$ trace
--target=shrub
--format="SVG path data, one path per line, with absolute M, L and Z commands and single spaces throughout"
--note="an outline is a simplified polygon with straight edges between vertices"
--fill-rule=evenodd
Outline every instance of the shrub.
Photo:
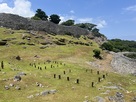
M 35 16 L 30 19 L 37 20 L 41 20 L 39 17 Z
M 96 49 L 93 50 L 94 54 L 94 57 L 99 58 L 100 58 L 100 54 L 101 54 L 100 50 Z

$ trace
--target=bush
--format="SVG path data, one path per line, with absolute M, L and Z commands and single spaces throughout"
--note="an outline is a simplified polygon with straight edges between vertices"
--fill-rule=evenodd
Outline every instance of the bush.
M 37 20 L 41 20 L 39 17 L 35 16 L 30 19 Z
M 100 55 L 101 54 L 100 50 L 96 49 L 93 50 L 94 54 L 94 57 L 99 58 L 101 58 Z
M 60 20 L 61 22 L 60 16 L 59 16 L 56 14 L 52 14 L 49 19 L 50 19 L 50 21 L 56 24 L 59 24 Z
M 61 23 L 61 25 L 70 26 L 74 25 L 74 22 L 76 21 L 72 20 L 68 20 L 66 21 Z

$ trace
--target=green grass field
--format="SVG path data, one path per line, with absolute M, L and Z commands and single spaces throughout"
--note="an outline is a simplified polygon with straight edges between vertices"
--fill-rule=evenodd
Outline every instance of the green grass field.
M 78 39 L 70 36 L 64 35 L 57 35 L 55 36 L 47 34 L 38 34 L 38 36 L 43 36 L 45 39 L 37 38 L 23 30 L 15 31 L 15 29 L 13 35 L 8 33 L 14 30 L 0 28 L 0 41 L 5 39 L 14 38 L 14 40 L 8 41 L 8 45 L 4 46 L 0 46 L 0 62 L 3 61 L 4 63 L 4 69 L 0 68 L 0 102 L 82 102 L 88 100 L 91 102 L 97 102 L 95 98 L 97 96 L 103 97 L 107 102 L 111 102 L 108 100 L 108 96 L 113 96 L 116 92 L 120 92 L 124 94 L 126 102 L 131 102 L 132 98 L 136 96 L 136 80 L 134 76 L 128 75 L 121 75 L 116 73 L 104 71 L 96 69 L 85 63 L 95 60 L 93 57 L 93 49 L 99 49 L 99 46 L 94 42 L 89 39 L 84 39 L 83 36 Z M 65 39 L 65 45 L 56 45 L 55 43 L 46 45 L 47 46 L 44 50 L 39 48 L 42 46 L 41 42 L 45 42 L 47 41 L 54 42 L 60 39 Z M 36 95 L 46 90 L 57 90 L 56 94 L 49 94 L 45 96 L 40 95 L 38 96 Z M 26 73 L 26 76 L 21 76 L 22 80 L 18 82 L 13 80 L 14 76 L 21 72 Z M 109 89 L 103 86 L 120 86 L 122 89 Z M 8 90 L 6 90 L 3 86 L 13 84 L 15 85 Z M 22 36 L 27 36 L 31 37 L 31 40 L 23 39 L 22 40 Z M 75 42 L 82 43 L 80 42 L 90 44 L 89 46 L 79 44 L 75 44 Z M 40 83 L 43 87 L 36 86 L 36 82 Z M 20 56 L 22 60 L 17 60 L 15 56 Z M 21 90 L 16 90 L 15 87 L 17 86 L 21 87 Z M 101 78 L 101 82 L 97 82 L 99 77 Z M 109 94 L 103 94 L 108 90 L 109 90 Z M 19 42 L 23 42 L 25 44 L 20 45 Z M 59 79 L 58 75 L 61 75 L 61 79 Z M 105 74 L 105 79 L 101 77 Z M 76 83 L 77 79 L 79 79 L 79 83 Z M 92 87 L 92 82 L 94 82 L 94 87 Z M 98 76 L 97 71 L 100 71 L 99 75 Z M 57 76 L 54 79 L 54 73 Z M 67 77 L 70 77 L 68 82 Z M 27 97 L 32 96 L 32 99 Z M 30 43 L 36 45 L 29 45 Z M 104 56 L 105 54 L 103 51 L 102 53 Z M 69 43 L 70 40 L 73 43 Z M 52 62 L 46 62 L 50 60 Z M 34 65 L 35 62 L 36 68 Z

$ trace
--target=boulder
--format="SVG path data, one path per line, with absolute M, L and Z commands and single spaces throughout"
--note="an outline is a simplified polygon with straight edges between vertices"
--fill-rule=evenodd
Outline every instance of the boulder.
M 53 41 L 55 44 L 60 45 L 66 45 L 66 43 L 58 41 Z
M 54 94 L 58 91 L 55 89 L 54 90 L 50 90 L 49 93 L 50 94 Z
M 18 73 L 18 76 L 26 76 L 26 73 L 22 72 Z
M 115 96 L 109 96 L 109 101 L 112 102 L 125 102 L 124 97 L 125 96 L 121 93 L 120 92 L 116 92 Z
M 17 86 L 14 88 L 17 90 L 21 90 L 21 87 Z
M 4 89 L 5 88 L 7 90 L 11 89 L 8 87 L 10 86 L 5 85 Z
M 39 94 L 45 96 L 49 94 L 49 92 L 51 91 L 47 90 L 42 92 Z
M 31 95 L 26 98 L 30 99 L 34 97 L 34 96 L 35 95 Z
M 9 84 L 10 87 L 14 87 L 14 84 L 12 83 Z
M 14 81 L 21 81 L 21 76 L 17 75 L 14 77 Z
M 46 90 L 40 93 L 40 95 L 46 96 L 46 95 L 50 94 L 54 94 L 58 91 L 55 89 L 51 90 Z
M 37 55 L 33 56 L 36 58 L 41 58 Z
M 25 45 L 25 42 L 19 42 L 18 45 Z
M 123 98 L 124 97 L 122 93 L 118 92 L 116 93 L 116 97 Z
M 44 49 L 50 46 L 41 46 L 40 49 Z
M 3 46 L 7 44 L 7 41 L 0 41 L 0 46 Z
M 27 45 L 34 46 L 36 45 L 33 43 L 27 43 Z
M 17 60 L 21 60 L 21 57 L 20 56 L 16 56 L 16 57 Z
M 39 44 L 46 45 L 52 45 L 52 42 L 50 41 L 44 41 Z
M 96 102 L 106 102 L 105 99 L 99 96 L 96 96 Z
M 132 100 L 132 102 L 136 102 L 136 98 L 135 96 Z

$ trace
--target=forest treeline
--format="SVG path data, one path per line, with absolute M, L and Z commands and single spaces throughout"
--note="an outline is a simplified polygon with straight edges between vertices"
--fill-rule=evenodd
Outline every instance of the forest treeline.
M 108 42 L 103 43 L 101 46 L 102 49 L 116 52 L 122 52 L 127 51 L 132 52 L 136 52 L 136 41 L 123 40 L 119 39 L 110 39 L 112 40 L 108 40 Z

